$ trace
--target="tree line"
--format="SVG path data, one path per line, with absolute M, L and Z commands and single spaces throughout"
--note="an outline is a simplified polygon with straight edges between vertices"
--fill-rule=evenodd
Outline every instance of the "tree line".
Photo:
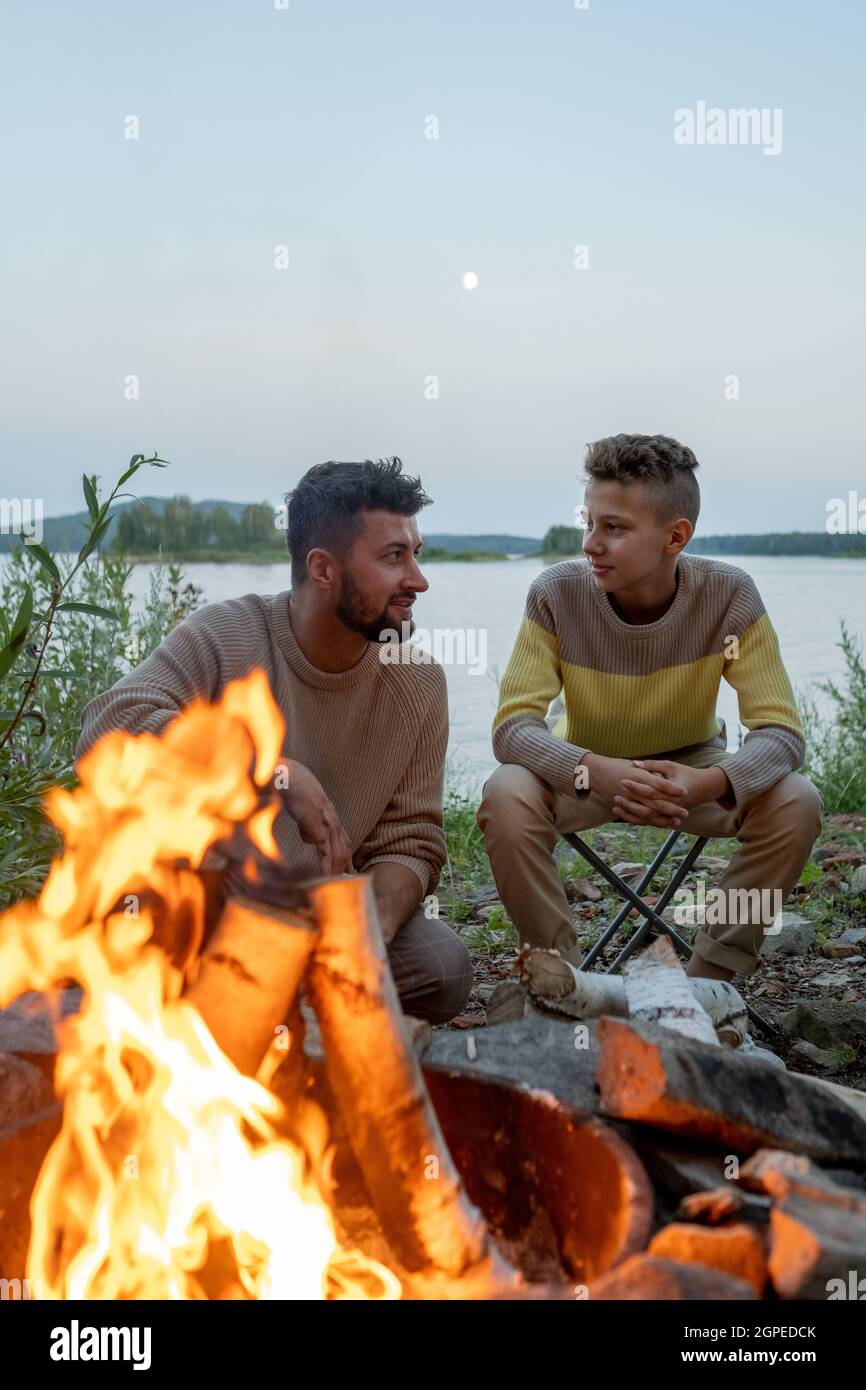
M 127 506 L 117 511 L 113 544 L 117 550 L 134 555 L 152 554 L 162 550 L 169 554 L 181 555 L 210 550 L 217 552 L 242 552 L 268 547 L 278 551 L 285 549 L 285 531 L 276 527 L 273 508 L 269 503 L 247 504 L 236 521 L 221 505 L 208 511 L 195 507 L 189 497 L 181 495 L 167 500 L 162 510 L 157 512 L 145 506 Z

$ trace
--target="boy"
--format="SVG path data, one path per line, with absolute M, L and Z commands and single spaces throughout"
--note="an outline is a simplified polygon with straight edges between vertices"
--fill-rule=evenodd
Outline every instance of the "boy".
M 587 447 L 584 557 L 549 567 L 531 585 L 519 635 L 502 683 L 492 742 L 501 766 L 486 783 L 478 817 L 501 898 L 524 944 L 556 948 L 575 965 L 582 955 L 552 852 L 560 835 L 612 821 L 680 828 L 693 835 L 737 838 L 741 844 L 719 882 L 720 900 L 697 929 L 687 974 L 725 980 L 756 970 L 764 933 L 774 925 L 754 904 L 769 901 L 779 907 L 798 880 L 821 825 L 822 803 L 815 786 L 798 772 L 805 750 L 803 733 L 774 630 L 752 578 L 733 564 L 683 553 L 699 517 L 700 497 L 693 451 L 666 436 L 617 435 Z M 727 753 L 725 727 L 714 711 L 722 677 L 737 690 L 740 722 L 749 730 L 738 752 Z M 551 701 L 561 693 L 565 708 L 564 728 L 551 732 L 544 719 Z

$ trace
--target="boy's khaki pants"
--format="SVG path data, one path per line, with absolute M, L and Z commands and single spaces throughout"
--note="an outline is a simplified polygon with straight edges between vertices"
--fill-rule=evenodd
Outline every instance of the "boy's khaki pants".
M 727 811 L 715 801 L 693 808 L 679 828 L 694 836 L 736 837 L 741 844 L 715 886 L 724 891 L 723 901 L 711 910 L 709 892 L 705 924 L 697 929 L 693 945 L 699 957 L 742 975 L 751 975 L 758 966 L 761 945 L 772 920 L 753 910 L 762 896 L 752 894 L 744 911 L 745 893 L 731 890 L 770 890 L 769 904 L 783 903 L 798 880 L 822 824 L 823 804 L 815 785 L 794 771 L 743 806 Z M 499 895 L 518 932 L 521 944 L 557 949 L 574 964 L 580 963 L 581 951 L 553 852 L 561 832 L 577 832 L 614 821 L 612 808 L 594 791 L 585 797 L 560 795 L 525 767 L 502 764 L 486 782 L 478 814 Z M 708 767 L 727 756 L 725 751 L 709 744 L 656 756 L 695 767 Z

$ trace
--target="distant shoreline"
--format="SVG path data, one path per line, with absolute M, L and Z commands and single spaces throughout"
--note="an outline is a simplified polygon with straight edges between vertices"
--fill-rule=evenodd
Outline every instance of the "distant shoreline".
M 158 563 L 179 565 L 196 563 L 239 564 L 290 564 L 290 557 L 285 550 L 271 552 L 259 550 L 254 551 L 216 552 L 208 550 L 179 553 L 144 553 L 140 554 L 113 550 L 108 553 L 118 554 L 131 563 Z M 470 563 L 482 563 L 508 561 L 513 558 L 546 558 L 539 554 L 534 556 L 510 556 L 505 552 L 463 551 L 437 551 L 423 552 L 420 557 L 421 563 L 435 563 L 452 560 Z
M 290 563 L 290 558 L 286 551 L 271 552 L 259 550 L 252 551 L 217 552 L 209 550 L 178 553 L 136 553 L 112 551 L 131 563 L 141 563 L 175 565 L 205 563 L 259 565 Z M 420 554 L 420 563 L 460 562 L 467 563 L 509 562 L 527 560 L 542 560 L 552 563 L 582 558 L 582 554 L 543 553 L 509 554 L 505 552 L 465 551 L 450 551 L 437 548 Z M 856 551 L 822 554 L 810 552 L 784 553 L 764 551 L 706 551 L 689 549 L 687 553 L 696 555 L 711 554 L 718 558 L 733 559 L 751 556 L 780 559 L 818 558 L 828 560 L 847 559 L 866 560 L 866 553 Z

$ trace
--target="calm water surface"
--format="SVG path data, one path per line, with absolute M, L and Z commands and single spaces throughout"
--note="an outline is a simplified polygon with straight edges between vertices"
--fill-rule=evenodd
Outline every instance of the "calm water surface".
M 431 563 L 424 568 L 431 587 L 415 604 L 416 624 L 430 631 L 463 628 L 486 630 L 486 672 L 472 671 L 469 663 L 447 665 L 451 715 L 450 759 L 453 773 L 465 782 L 468 790 L 476 791 L 495 763 L 490 744 L 490 728 L 497 701 L 497 678 L 505 669 L 522 614 L 526 592 L 534 576 L 545 566 L 539 559 L 474 564 L 458 562 Z M 796 692 L 813 691 L 814 681 L 829 678 L 840 681 L 845 670 L 839 645 L 841 619 L 853 634 L 866 644 L 866 561 L 811 557 L 780 557 L 722 556 L 754 577 L 779 638 L 783 657 Z M 288 563 L 270 566 L 223 564 L 190 564 L 183 567 L 186 575 L 202 588 L 205 601 L 212 602 L 252 592 L 270 594 L 290 587 Z M 737 747 L 738 715 L 736 693 L 723 681 L 717 708 L 727 727 L 730 747 Z M 141 564 L 133 573 L 133 590 L 139 599 L 146 593 L 151 565 Z M 820 707 L 829 708 L 827 700 L 817 695 Z

